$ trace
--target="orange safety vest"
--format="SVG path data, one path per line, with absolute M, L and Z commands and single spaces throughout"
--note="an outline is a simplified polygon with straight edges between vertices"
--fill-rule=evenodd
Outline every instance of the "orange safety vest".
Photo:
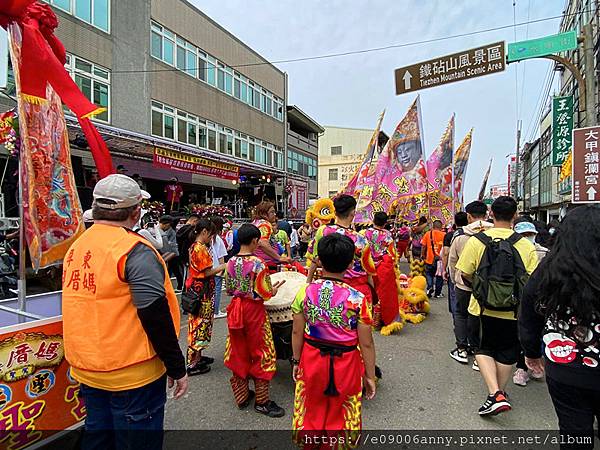
M 65 357 L 72 367 L 91 372 L 108 372 L 133 366 L 158 357 L 143 328 L 132 300 L 128 283 L 124 280 L 126 256 L 139 243 L 146 245 L 154 251 L 163 266 L 165 275 L 164 286 L 176 333 L 180 331 L 180 315 L 178 302 L 165 264 L 160 256 L 144 238 L 133 232 L 120 227 L 96 224 L 86 230 L 82 235 L 69 249 L 63 263 L 63 287 L 62 302 Z M 162 373 L 157 373 L 157 378 L 165 372 L 162 366 Z

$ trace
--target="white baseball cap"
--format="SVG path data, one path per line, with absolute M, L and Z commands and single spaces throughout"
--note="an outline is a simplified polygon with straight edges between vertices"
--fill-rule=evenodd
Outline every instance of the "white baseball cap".
M 93 214 L 92 209 L 89 209 L 84 212 L 83 213 L 83 221 L 86 222 L 93 222 Z
M 137 182 L 130 177 L 122 174 L 112 174 L 98 181 L 93 191 L 94 204 L 101 208 L 108 209 L 121 209 L 131 207 L 137 205 L 144 199 L 149 199 L 150 195 L 147 191 L 141 190 Z

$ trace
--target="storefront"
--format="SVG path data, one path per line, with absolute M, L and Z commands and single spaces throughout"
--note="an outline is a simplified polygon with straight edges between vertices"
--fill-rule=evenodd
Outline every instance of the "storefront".
M 163 139 L 132 133 L 99 124 L 98 129 L 110 150 L 115 167 L 121 167 L 125 174 L 140 180 L 140 185 L 152 195 L 152 200 L 166 202 L 165 188 L 172 178 L 176 177 L 183 190 L 180 206 L 180 211 L 187 205 L 196 203 L 222 205 L 229 207 L 234 212 L 236 217 L 248 217 L 250 208 L 264 198 L 278 201 L 284 197 L 283 182 L 286 174 L 282 171 L 219 154 L 213 154 Z M 79 128 L 67 118 L 76 180 L 83 207 L 88 208 L 91 204 L 93 187 L 97 179 L 97 174 L 92 156 Z

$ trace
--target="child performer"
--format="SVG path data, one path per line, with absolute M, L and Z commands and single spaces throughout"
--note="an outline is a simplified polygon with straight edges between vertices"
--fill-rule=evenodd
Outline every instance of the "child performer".
M 240 246 L 240 252 L 228 261 L 225 276 L 226 292 L 233 297 L 227 309 L 228 335 L 224 359 L 224 363 L 232 372 L 231 383 L 236 403 L 241 410 L 249 405 L 252 398 L 256 396 L 254 409 L 258 412 L 271 417 L 283 417 L 285 410 L 269 399 L 269 384 L 276 372 L 276 354 L 270 324 L 263 302 L 268 300 L 276 294 L 283 281 L 272 286 L 268 268 L 263 260 L 253 255 L 261 238 L 261 233 L 255 225 L 245 224 L 239 228 L 237 235 Z M 256 392 L 249 390 L 249 378 L 253 378 Z
M 309 430 L 342 430 L 346 432 L 360 432 L 362 423 L 361 409 L 363 385 L 368 399 L 373 399 L 376 390 L 375 377 L 375 351 L 371 330 L 372 320 L 369 306 L 364 295 L 351 287 L 344 282 L 344 273 L 353 263 L 355 248 L 351 238 L 334 233 L 322 238 L 318 245 L 318 252 L 323 272 L 322 278 L 309 284 L 298 293 L 292 306 L 293 316 L 293 375 L 296 382 L 293 427 L 296 439 L 301 443 L 305 435 L 310 436 Z
M 390 231 L 385 228 L 388 222 L 388 215 L 384 212 L 375 212 L 373 220 L 373 227 L 370 227 L 362 232 L 370 247 L 372 256 L 376 269 L 376 275 L 373 276 L 375 290 L 379 303 L 379 311 L 384 324 L 387 325 L 395 320 L 398 315 L 398 288 L 396 282 L 397 275 L 395 269 L 397 262 L 397 254 L 394 240 Z M 375 313 L 374 315 L 374 322 L 378 321 Z
M 196 224 L 190 235 L 194 242 L 189 251 L 189 273 L 184 288 L 194 290 L 201 298 L 201 305 L 197 316 L 190 314 L 188 318 L 188 366 L 187 371 L 190 376 L 209 372 L 214 359 L 201 355 L 202 350 L 208 348 L 211 339 L 214 316 L 215 275 L 221 273 L 225 268 L 225 263 L 213 268 L 213 259 L 210 253 L 209 245 L 215 233 L 214 223 L 207 219 L 200 219 Z
M 310 243 L 308 251 L 313 261 L 309 269 L 308 282 L 312 282 L 317 266 L 318 256 L 318 242 L 324 237 L 334 233 L 348 236 L 353 242 L 355 246 L 355 252 L 352 266 L 345 272 L 344 281 L 352 287 L 362 293 L 366 298 L 370 308 L 372 308 L 372 290 L 374 287 L 372 277 L 376 272 L 375 265 L 371 253 L 371 249 L 366 239 L 352 228 L 352 223 L 354 219 L 357 202 L 352 196 L 346 195 L 340 195 L 334 200 L 335 214 L 335 224 L 322 226 L 317 232 L 314 239 Z

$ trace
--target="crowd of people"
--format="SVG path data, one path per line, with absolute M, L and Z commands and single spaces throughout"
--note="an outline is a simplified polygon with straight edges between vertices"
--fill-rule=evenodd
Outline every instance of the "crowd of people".
M 490 207 L 477 200 L 455 215 L 453 226 L 445 230 L 441 221 L 421 218 L 411 225 L 377 212 L 371 225 L 358 232 L 353 225 L 357 200 L 344 194 L 334 198 L 335 220 L 313 231 L 309 223 L 294 227 L 266 201 L 254 209 L 254 221 L 235 228 L 220 217 L 202 218 L 192 215 L 179 227 L 169 215 L 142 229 L 137 228 L 143 194 L 135 180 L 119 173 L 99 181 L 94 189 L 93 224 L 70 249 L 64 264 L 63 303 L 65 351 L 74 378 L 79 381 L 87 409 L 85 443 L 90 447 L 108 447 L 115 438 L 106 429 L 149 430 L 136 444 L 140 448 L 160 448 L 167 384 L 175 387 L 174 398 L 181 398 L 187 391 L 188 377 L 208 373 L 216 360 L 204 352 L 210 345 L 214 320 L 226 316 L 228 332 L 223 364 L 229 369 L 233 401 L 241 410 L 253 403 L 256 411 L 269 417 L 284 417 L 285 411 L 270 397 L 269 386 L 276 372 L 276 351 L 265 303 L 276 295 L 284 282 L 271 282 L 271 275 L 308 254 L 307 284 L 293 298 L 292 363 L 295 394 L 292 427 L 299 437 L 313 430 L 361 430 L 362 398 L 374 398 L 382 372 L 376 365 L 373 309 L 379 297 L 390 294 L 389 282 L 400 259 L 423 259 L 429 298 L 441 298 L 446 281 L 449 307 L 454 326 L 455 346 L 449 353 L 451 358 L 473 368 L 480 371 L 488 392 L 477 414 L 483 416 L 499 414 L 513 408 L 506 392 L 509 381 L 524 387 L 530 379 L 546 379 L 561 431 L 590 436 L 595 418 L 600 414 L 599 322 L 600 310 L 599 247 L 589 242 L 600 242 L 600 208 L 577 207 L 561 222 L 545 226 L 517 212 L 517 202 L 510 197 L 499 197 Z M 181 309 L 187 316 L 187 351 L 182 353 L 178 341 Z M 224 312 L 220 308 L 223 289 L 232 298 Z M 169 276 L 174 275 L 182 292 L 179 303 Z M 118 403 L 125 392 L 132 401 Z

